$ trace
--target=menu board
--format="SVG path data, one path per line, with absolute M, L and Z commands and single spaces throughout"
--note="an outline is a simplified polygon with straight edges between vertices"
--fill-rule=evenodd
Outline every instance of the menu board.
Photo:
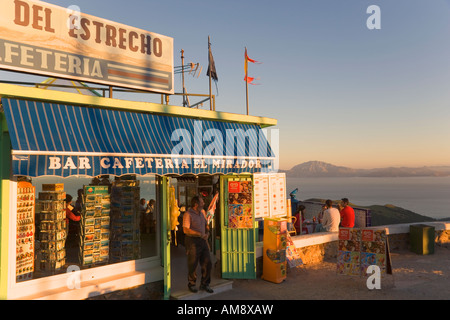
M 282 217 L 287 216 L 286 182 L 286 178 L 284 173 L 274 173 L 266 174 L 262 173 L 253 175 L 254 182 L 255 218 Z
M 238 179 L 240 180 L 228 181 L 228 228 L 253 228 L 253 210 L 252 187 L 252 182 L 249 178 L 249 180 Z
M 384 229 L 372 230 L 374 229 L 361 229 L 361 272 L 365 276 L 367 268 L 371 265 L 376 265 L 380 267 L 382 274 L 386 273 L 390 273 L 389 266 L 389 252 L 388 247 L 386 230 Z
M 339 231 L 339 242 L 338 246 L 337 269 L 338 274 L 355 275 L 361 275 L 360 264 L 361 238 L 361 230 L 356 228 L 352 229 L 348 228 L 340 228 Z
M 254 182 L 254 202 L 255 218 L 263 218 L 270 217 L 269 202 L 269 179 L 268 175 L 262 174 L 256 174 L 253 176 Z
M 337 273 L 347 275 L 357 275 L 362 276 L 366 275 L 367 268 L 371 265 L 375 265 L 380 267 L 381 274 L 392 273 L 390 262 L 390 257 L 386 231 L 385 229 L 348 228 L 341 228 L 339 231 L 339 244 L 337 262 Z
M 286 179 L 284 173 L 280 173 L 276 174 L 269 174 L 269 192 L 270 206 L 271 214 L 270 212 L 271 217 L 279 217 L 286 216 Z

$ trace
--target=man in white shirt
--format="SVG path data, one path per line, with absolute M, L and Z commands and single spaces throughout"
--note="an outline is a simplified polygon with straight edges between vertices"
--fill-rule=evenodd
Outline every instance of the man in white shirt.
M 315 232 L 339 232 L 340 214 L 338 209 L 333 207 L 332 204 L 332 200 L 327 199 L 329 200 L 326 200 L 325 204 L 327 208 L 324 212 L 322 221 L 316 226 Z

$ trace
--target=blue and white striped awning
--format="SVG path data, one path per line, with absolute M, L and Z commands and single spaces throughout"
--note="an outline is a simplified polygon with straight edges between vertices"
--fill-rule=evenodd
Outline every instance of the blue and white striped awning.
M 259 125 L 195 119 L 154 114 L 143 112 L 50 103 L 2 98 L 2 103 L 11 139 L 13 160 L 13 174 L 33 177 L 49 175 L 66 177 L 76 175 L 96 176 L 100 175 L 151 174 L 164 175 L 168 174 L 233 173 L 252 173 L 273 171 L 275 158 L 264 132 Z

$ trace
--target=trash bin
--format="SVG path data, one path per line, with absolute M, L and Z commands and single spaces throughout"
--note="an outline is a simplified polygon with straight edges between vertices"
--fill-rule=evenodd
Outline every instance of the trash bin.
M 435 228 L 432 226 L 421 224 L 415 225 L 410 225 L 410 247 L 412 252 L 423 255 L 434 254 Z

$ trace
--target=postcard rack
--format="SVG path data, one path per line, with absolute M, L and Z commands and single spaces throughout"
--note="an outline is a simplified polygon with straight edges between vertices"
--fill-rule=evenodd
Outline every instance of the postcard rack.
M 109 259 L 110 233 L 110 201 L 109 186 L 84 186 L 83 191 L 83 206 L 81 218 L 80 249 L 79 259 L 82 266 L 90 266 L 108 263 Z
M 66 193 L 64 191 L 64 184 L 42 184 L 42 192 L 39 192 L 39 197 L 37 203 L 37 211 L 39 212 L 40 244 L 41 253 L 40 260 L 40 269 L 52 272 L 60 270 L 65 264 L 66 255 L 65 244 L 67 236 L 65 204 Z
M 132 260 L 140 258 L 140 230 L 139 226 L 140 214 L 139 206 L 140 194 L 139 180 L 124 180 L 128 178 L 127 177 L 113 181 L 111 193 L 111 241 L 110 254 L 111 262 L 118 262 Z

